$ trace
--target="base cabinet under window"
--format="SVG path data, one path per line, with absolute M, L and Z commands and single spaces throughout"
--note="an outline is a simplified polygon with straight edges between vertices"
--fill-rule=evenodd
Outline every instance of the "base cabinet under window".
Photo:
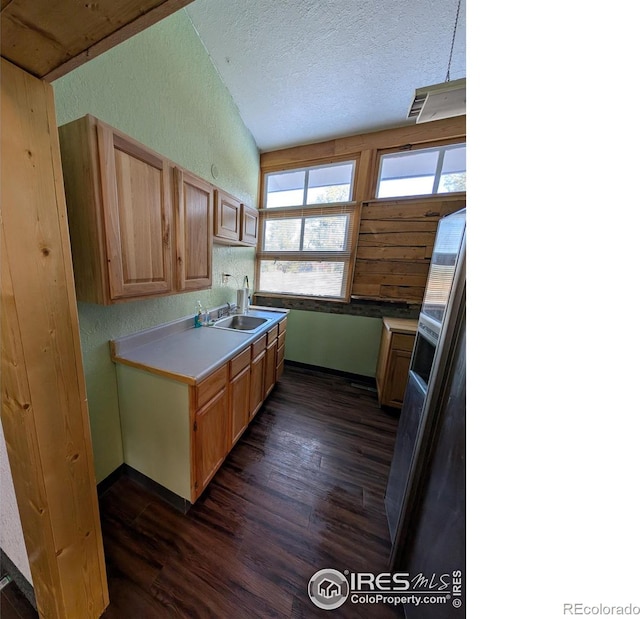
M 277 369 L 278 349 L 284 357 L 284 333 L 286 318 L 281 321 L 282 339 L 277 325 L 270 331 L 272 340 L 268 350 L 266 333 L 196 385 L 192 385 L 136 367 L 117 363 L 116 368 L 124 454 L 124 460 L 127 465 L 184 499 L 192 503 L 200 496 L 260 408 L 282 372 Z M 271 361 L 267 362 L 267 354 L 271 355 Z
M 379 353 L 376 375 L 378 397 L 380 405 L 396 408 L 402 408 L 404 393 L 407 382 L 411 358 L 417 327 L 417 320 L 384 318 Z

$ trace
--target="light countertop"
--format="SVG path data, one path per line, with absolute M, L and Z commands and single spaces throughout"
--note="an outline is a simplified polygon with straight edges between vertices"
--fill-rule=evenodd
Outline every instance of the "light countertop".
M 418 327 L 418 320 L 412 319 L 392 318 L 386 316 L 383 320 L 384 327 L 392 332 L 413 335 L 415 335 Z
M 267 322 L 254 332 L 235 331 L 205 326 L 197 328 L 193 327 L 193 317 L 188 317 L 110 341 L 113 361 L 147 370 L 183 382 L 194 385 L 202 381 L 205 377 L 228 361 L 254 341 L 258 339 L 285 317 L 289 310 L 267 309 L 252 307 L 245 315 L 267 318 Z

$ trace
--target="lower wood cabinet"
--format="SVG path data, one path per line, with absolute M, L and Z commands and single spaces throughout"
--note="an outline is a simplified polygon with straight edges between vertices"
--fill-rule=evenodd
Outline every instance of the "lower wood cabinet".
M 228 428 L 229 424 L 228 406 L 227 402 L 228 390 L 226 385 L 213 399 L 195 413 L 193 428 L 193 455 L 195 462 L 195 493 L 198 494 L 209 482 L 224 460 L 230 449 Z
M 405 387 L 406 387 L 417 326 L 417 320 L 384 318 L 376 375 L 378 397 L 380 405 L 396 408 L 402 408 Z
M 285 338 L 286 332 L 287 318 L 285 317 L 278 325 L 278 339 L 276 361 L 276 382 L 281 379 L 284 369 Z
M 264 390 L 263 399 L 265 399 L 270 393 L 275 385 L 276 379 L 276 366 L 278 342 L 278 327 L 276 326 L 267 333 L 267 345 L 265 357 L 264 382 Z
M 266 353 L 266 343 L 267 337 L 266 334 L 252 345 L 251 375 L 250 382 L 250 417 L 253 418 L 259 410 L 264 400 L 265 365 Z
M 242 434 L 248 425 L 250 418 L 251 370 L 251 347 L 232 360 L 230 365 L 231 369 L 230 374 L 229 390 L 230 406 L 231 446 L 235 444 Z
M 259 410 L 278 377 L 278 361 L 284 358 L 284 332 L 277 325 L 199 383 L 193 385 L 139 368 L 117 363 L 116 367 L 125 463 L 182 498 L 193 503 L 204 490 L 224 461 L 229 452 Z

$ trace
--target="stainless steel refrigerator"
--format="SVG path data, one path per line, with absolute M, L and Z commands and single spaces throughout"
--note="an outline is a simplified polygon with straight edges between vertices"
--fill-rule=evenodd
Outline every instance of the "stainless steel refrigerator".
M 385 500 L 392 544 L 391 569 L 429 573 L 448 573 L 464 571 L 465 545 L 465 444 L 466 380 L 466 208 L 439 220 L 427 285 L 421 309 L 390 471 Z M 444 605 L 429 610 L 434 618 L 464 616 L 461 588 L 456 593 L 462 606 Z M 404 610 L 409 618 L 414 610 L 408 607 Z

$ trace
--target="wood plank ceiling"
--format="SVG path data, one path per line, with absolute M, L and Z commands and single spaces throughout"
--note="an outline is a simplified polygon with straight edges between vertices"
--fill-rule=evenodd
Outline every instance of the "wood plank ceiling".
M 2 57 L 35 76 L 50 81 L 56 79 L 189 4 L 191 0 L 1 0 L 0 50 Z

